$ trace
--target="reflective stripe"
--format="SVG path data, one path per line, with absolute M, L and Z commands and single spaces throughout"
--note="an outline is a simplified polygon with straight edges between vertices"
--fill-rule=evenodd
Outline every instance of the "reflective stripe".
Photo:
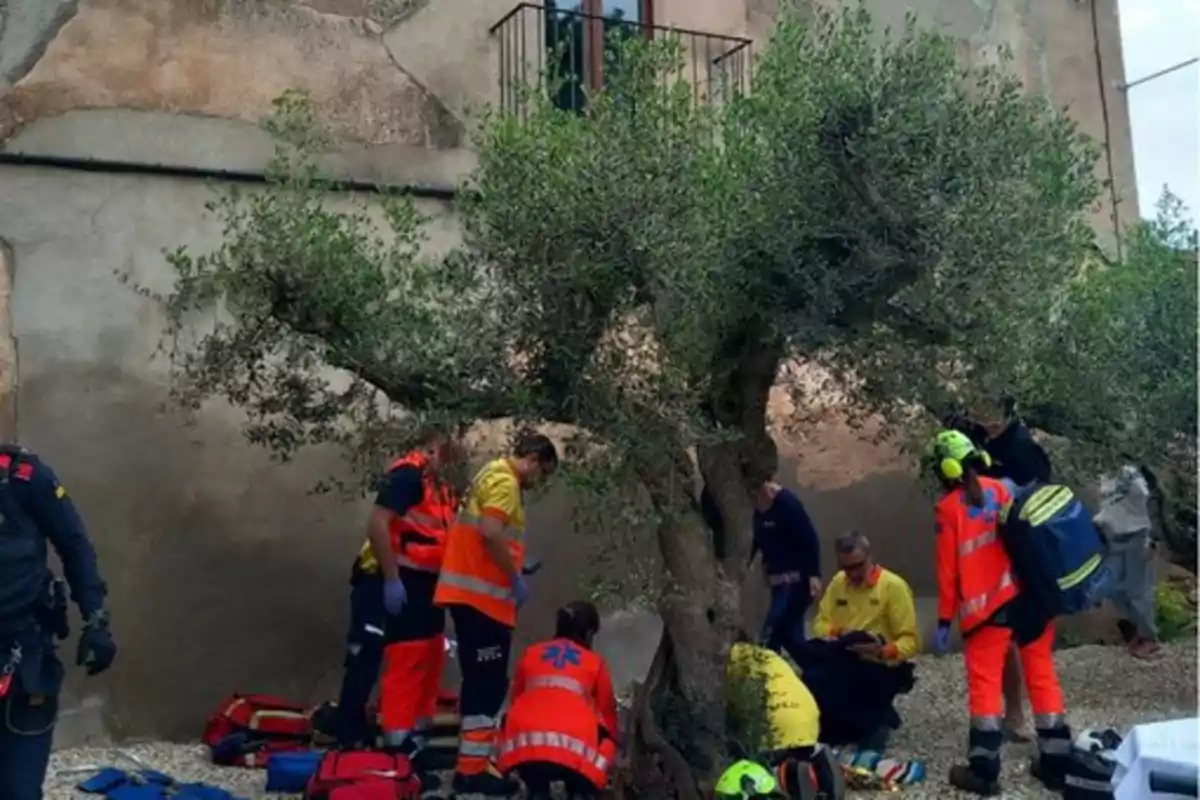
M 390 747 L 400 747 L 405 743 L 411 734 L 411 731 L 404 729 L 397 729 L 384 731 L 382 736 L 383 744 Z
M 970 727 L 980 731 L 989 732 L 997 732 L 1002 730 L 1002 718 L 999 716 L 972 716 L 970 719 Z
M 1082 566 L 1063 577 L 1058 579 L 1057 583 L 1061 590 L 1066 590 L 1071 589 L 1083 581 L 1095 570 L 1100 566 L 1102 558 L 1098 553 L 1085 562 Z
M 802 578 L 801 572 L 796 571 L 783 573 L 768 576 L 768 582 L 770 586 L 790 585 L 801 582 Z
M 495 718 L 485 715 L 468 715 L 461 718 L 460 730 L 464 732 L 479 730 L 487 730 L 495 728 L 497 722 Z
M 959 544 L 958 551 L 960 558 L 964 558 L 969 556 L 977 550 L 996 541 L 996 530 L 990 530 L 971 539 L 965 540 Z
M 983 611 L 995 595 L 1013 585 L 1013 581 L 1010 571 L 1005 571 L 996 585 L 991 591 L 982 593 L 962 602 L 959 613 L 960 619 Z
M 437 528 L 444 529 L 448 527 L 445 519 L 426 514 L 422 512 L 410 509 L 399 521 L 402 523 L 408 523 L 415 526 L 421 526 L 431 528 Z
M 1036 730 L 1045 731 L 1063 727 L 1065 723 L 1065 714 L 1059 713 L 1035 714 L 1033 716 L 1034 725 Z
M 540 675 L 528 679 L 525 684 L 527 689 L 557 689 L 569 691 L 590 699 L 590 695 L 581 682 L 568 676 L 546 675 Z
M 483 758 L 488 758 L 492 755 L 493 747 L 491 743 L 485 742 L 473 742 L 465 739 L 460 741 L 458 752 L 461 756 Z
M 1019 515 L 1021 519 L 1026 520 L 1034 527 L 1043 524 L 1063 509 L 1073 501 L 1073 494 L 1070 489 L 1064 486 L 1044 486 L 1035 491 L 1023 506 Z
M 398 566 L 412 570 L 434 574 L 438 574 L 438 568 L 416 562 L 404 555 L 399 555 L 395 560 Z
M 606 772 L 610 763 L 608 758 L 583 741 L 573 736 L 551 731 L 534 731 L 530 732 L 522 732 L 504 741 L 499 748 L 502 755 L 509 755 L 522 749 L 548 747 L 566 750 L 582 758 L 590 765 L 602 772 Z
M 513 596 L 510 588 L 506 586 L 501 586 L 473 576 L 447 571 L 443 569 L 440 573 L 439 581 L 447 585 L 484 595 L 501 600 L 511 600 Z
M 368 624 L 363 625 L 363 630 L 368 633 L 379 636 L 384 636 L 384 631 L 380 628 L 376 626 Z
M 1053 738 L 1053 739 L 1038 737 L 1037 742 L 1038 749 L 1040 753 L 1051 755 L 1068 755 L 1071 751 L 1071 740 L 1063 738 Z
M 1000 752 L 998 750 L 977 746 L 969 748 L 968 755 L 968 759 L 982 759 L 999 760 L 1000 756 Z
M 456 524 L 463 525 L 474 529 L 477 531 L 481 528 L 482 517 L 464 512 L 459 514 L 456 520 Z M 519 542 L 523 540 L 523 530 L 519 527 L 508 524 L 504 524 L 501 529 L 502 538 L 511 541 Z

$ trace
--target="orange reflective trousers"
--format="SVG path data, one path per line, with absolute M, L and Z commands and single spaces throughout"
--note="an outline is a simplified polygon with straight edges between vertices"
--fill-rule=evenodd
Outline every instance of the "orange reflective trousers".
M 1010 628 L 994 624 L 983 624 L 964 639 L 964 659 L 967 676 L 970 717 L 968 760 L 971 771 L 988 781 L 995 781 L 999 778 L 1004 708 L 1003 682 L 1006 661 L 1013 641 L 1013 632 Z M 1038 754 L 1043 780 L 1061 778 L 1070 750 L 1070 732 L 1065 720 L 1065 703 L 1053 660 L 1054 625 L 1049 622 L 1040 636 L 1026 645 L 1018 648 L 1025 684 L 1032 708 L 1037 738 Z
M 384 747 L 401 748 L 411 739 L 415 743 L 432 727 L 445 661 L 444 610 L 433 605 L 432 599 L 437 575 L 401 568 L 401 576 L 407 591 L 407 600 L 400 614 L 388 618 L 382 675 L 380 683 L 380 710 Z
M 1012 629 L 997 625 L 983 625 L 964 640 L 964 658 L 966 667 L 971 720 L 973 726 L 986 728 L 994 725 L 998 729 L 1004 714 L 1003 684 L 1004 666 L 1013 638 Z M 1063 694 L 1058 679 L 1053 659 L 1054 626 L 1050 622 L 1040 637 L 1018 649 L 1024 678 L 1035 720 L 1035 727 L 1043 728 L 1052 726 L 1054 717 L 1061 718 L 1065 711 Z

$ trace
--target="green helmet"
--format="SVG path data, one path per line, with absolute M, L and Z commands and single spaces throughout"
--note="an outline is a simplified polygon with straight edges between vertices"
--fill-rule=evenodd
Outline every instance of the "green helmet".
M 778 784 L 772 773 L 759 764 L 749 760 L 742 760 L 733 764 L 722 774 L 715 787 L 715 795 L 721 800 L 728 798 L 736 798 L 740 800 L 747 800 L 751 798 L 774 796 L 778 795 Z

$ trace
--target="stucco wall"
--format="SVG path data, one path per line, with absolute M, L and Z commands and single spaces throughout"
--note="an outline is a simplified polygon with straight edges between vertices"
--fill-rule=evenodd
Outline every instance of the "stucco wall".
M 317 479 L 338 467 L 333 454 L 314 452 L 282 468 L 242 441 L 236 411 L 208 407 L 193 426 L 165 407 L 167 374 L 156 353 L 162 311 L 121 284 L 116 272 L 165 289 L 170 279 L 161 249 L 185 243 L 203 252 L 219 233 L 202 209 L 211 192 L 202 181 L 0 165 L 0 296 L 0 430 L 39 450 L 56 466 L 91 526 L 110 587 L 121 652 L 119 667 L 99 680 L 72 679 L 60 744 L 103 733 L 192 737 L 213 701 L 232 690 L 263 689 L 315 700 L 331 691 L 340 663 L 346 574 L 365 519 L 362 505 L 305 494 Z M 486 30 L 516 3 L 473 0 L 0 0 L 0 151 L 245 171 L 261 169 L 271 145 L 255 125 L 283 88 L 307 87 L 343 142 L 326 164 L 344 177 L 449 190 L 473 163 L 465 141 L 471 106 L 496 98 L 497 46 Z M 871 534 L 882 560 L 909 575 L 918 594 L 931 592 L 928 502 L 895 451 L 870 444 L 835 420 L 783 441 L 783 479 L 799 490 L 827 541 L 850 526 Z M 961 39 L 964 58 L 989 58 L 997 43 L 1009 44 L 1030 87 L 1067 106 L 1093 135 L 1102 130 L 1088 4 L 1067 0 L 927 0 L 912 5 Z M 554 607 L 574 594 L 588 551 L 565 537 L 568 500 L 560 495 L 540 499 L 531 515 L 532 546 L 549 564 L 521 626 L 523 639 L 546 632 Z M 778 8 L 773 0 L 660 0 L 657 22 L 761 39 Z M 607 641 L 621 674 L 636 675 L 654 635 L 636 618 L 622 617 Z M 1112 91 L 1108 109 L 1118 187 L 1134 210 L 1132 164 L 1124 98 Z M 1121 76 L 1114 0 L 1098 0 L 1106 86 Z M 449 208 L 429 201 L 431 247 L 448 248 L 458 236 Z M 875 7 L 895 22 L 904 5 L 877 0 Z

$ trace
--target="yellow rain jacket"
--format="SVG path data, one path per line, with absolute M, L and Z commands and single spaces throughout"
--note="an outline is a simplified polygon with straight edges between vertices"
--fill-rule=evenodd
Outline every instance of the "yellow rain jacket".
M 732 685 L 745 680 L 763 681 L 767 695 L 767 712 L 771 729 L 769 748 L 775 750 L 812 746 L 817 743 L 819 732 L 819 709 L 813 697 L 796 672 L 785 659 L 773 651 L 747 643 L 739 643 L 732 646 L 727 665 L 727 682 Z

